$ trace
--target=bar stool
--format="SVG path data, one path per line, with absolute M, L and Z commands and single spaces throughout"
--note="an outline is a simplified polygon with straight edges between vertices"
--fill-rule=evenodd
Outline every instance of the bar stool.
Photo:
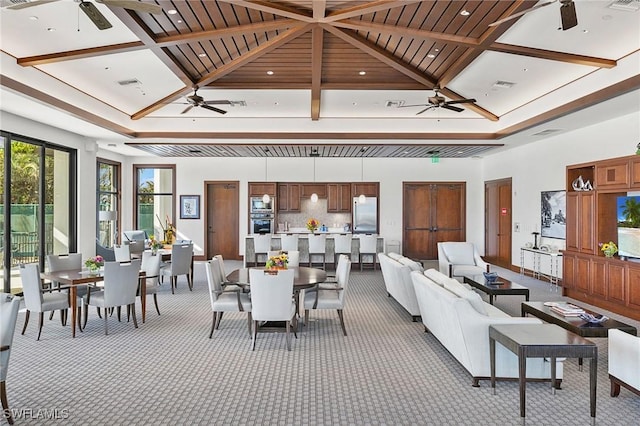
M 375 235 L 367 234 L 359 237 L 360 243 L 359 256 L 360 270 L 363 271 L 363 256 L 371 256 L 372 260 L 371 264 L 372 264 L 374 271 L 376 268 L 377 242 L 377 238 Z
M 298 237 L 300 237 L 296 234 L 287 234 L 281 236 L 281 249 L 284 251 L 297 251 L 299 250 L 298 241 Z
M 335 247 L 334 252 L 334 267 L 337 271 L 337 265 L 338 259 L 341 254 L 345 254 L 351 259 L 352 234 L 339 234 L 334 237 L 334 243 Z
M 312 260 L 314 255 L 318 256 L 322 256 L 322 262 L 323 266 L 322 269 L 326 269 L 326 234 L 320 234 L 318 235 L 314 234 L 310 234 L 308 239 L 309 243 L 309 267 L 312 267 L 313 263 Z
M 265 255 L 265 264 L 268 259 L 271 248 L 271 234 L 260 234 L 258 235 L 254 235 L 254 250 L 255 254 L 254 261 L 254 266 L 258 267 L 258 255 Z

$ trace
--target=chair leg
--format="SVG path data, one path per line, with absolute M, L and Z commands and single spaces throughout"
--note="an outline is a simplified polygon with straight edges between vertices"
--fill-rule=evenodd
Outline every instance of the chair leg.
M 253 352 L 255 350 L 255 346 L 256 342 L 258 327 L 258 322 L 256 321 L 254 321 L 253 327 L 252 348 Z
M 188 285 L 191 292 L 193 289 L 193 283 L 191 277 L 191 275 L 189 273 L 185 276 L 187 276 Z
M 106 308 L 105 307 L 104 324 L 104 329 L 105 335 L 108 335 L 108 331 L 107 318 L 108 317 L 106 312 Z
M 42 328 L 43 326 L 44 314 L 43 312 L 39 312 L 39 327 L 37 340 L 39 340 L 41 335 Z
M 117 314 L 118 322 L 121 322 L 121 308 L 119 305 L 117 308 Z
M 339 309 L 337 310 L 344 336 L 347 336 L 347 334 L 344 322 L 343 313 L 342 309 Z
M 252 328 L 251 330 L 252 321 L 252 317 L 251 312 L 248 312 L 248 317 L 247 315 L 248 321 L 248 327 L 250 336 L 251 336 Z
M 9 409 L 6 390 L 6 385 L 4 380 L 3 379 L 0 383 L 0 398 L 3 410 L 4 416 L 9 424 L 12 425 L 14 424 L 13 418 L 10 410 Z
M 133 321 L 135 328 L 138 328 L 138 326 L 135 309 L 135 303 L 133 303 L 129 305 L 129 307 L 131 311 L 131 316 L 133 317 Z
M 294 336 L 297 340 L 298 321 L 298 316 L 296 315 L 294 315 L 293 320 L 293 325 L 294 329 L 293 330 Z
M 309 323 L 309 310 L 307 309 L 305 309 L 305 318 L 304 323 L 307 327 Z
M 286 338 L 287 350 L 290 351 L 291 351 L 290 334 L 290 320 L 287 320 L 286 323 Z
M 175 288 L 177 285 L 177 283 L 173 276 L 172 275 L 170 279 L 171 281 L 171 286 L 172 294 L 175 294 Z
M 217 312 L 213 312 L 212 317 L 212 324 L 209 336 L 209 339 L 211 339 L 214 331 L 217 319 Z
M 158 314 L 159 316 L 160 314 L 157 298 L 157 294 L 155 293 L 154 292 L 153 296 L 155 307 Z
M 56 312 L 52 311 L 51 311 L 49 317 L 50 322 L 53 318 L 54 316 L 54 314 Z
M 217 312 L 217 318 L 216 329 L 219 329 L 220 324 L 223 316 L 223 312 L 221 311 L 219 312 Z
M 26 310 L 24 326 L 21 334 L 24 335 L 27 327 L 28 321 L 29 323 L 30 311 L 28 310 Z
M 66 326 L 66 310 L 62 309 L 60 311 L 60 316 L 61 324 L 62 326 Z
M 98 307 L 96 308 L 97 310 L 97 315 L 100 317 L 98 318 L 102 318 L 101 311 L 102 310 Z M 106 309 L 105 311 L 105 316 L 106 314 Z

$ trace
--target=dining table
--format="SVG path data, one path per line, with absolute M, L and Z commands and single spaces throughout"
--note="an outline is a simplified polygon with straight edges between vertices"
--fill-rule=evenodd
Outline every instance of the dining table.
M 81 269 L 76 269 L 72 270 L 64 270 L 52 272 L 42 272 L 40 278 L 57 282 L 61 285 L 68 286 L 69 290 L 71 317 L 71 323 L 72 337 L 75 337 L 76 333 L 77 309 L 77 287 L 81 285 L 89 285 L 104 281 L 104 271 L 92 272 Z M 142 319 L 144 324 L 146 317 L 146 285 L 144 281 L 147 277 L 145 271 L 140 271 L 139 278 L 140 282 L 139 286 L 142 309 Z

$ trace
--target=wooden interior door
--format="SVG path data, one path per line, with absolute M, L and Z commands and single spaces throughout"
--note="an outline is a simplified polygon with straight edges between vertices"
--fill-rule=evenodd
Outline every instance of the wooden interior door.
M 221 182 L 205 182 L 206 194 L 204 205 L 206 212 L 206 221 L 205 226 L 207 230 L 206 247 L 205 251 L 208 260 L 217 254 L 220 254 L 226 259 L 240 260 L 239 247 L 239 182 L 219 181 Z
M 466 237 L 465 226 L 466 222 L 465 213 L 466 188 L 465 183 L 456 182 L 452 183 L 442 182 L 411 182 L 403 184 L 403 254 L 414 259 L 426 260 L 437 259 L 437 243 L 443 241 L 464 241 Z
M 485 182 L 485 252 L 484 259 L 488 262 L 506 268 L 510 268 L 512 263 L 511 251 L 512 239 L 512 185 L 511 178 Z

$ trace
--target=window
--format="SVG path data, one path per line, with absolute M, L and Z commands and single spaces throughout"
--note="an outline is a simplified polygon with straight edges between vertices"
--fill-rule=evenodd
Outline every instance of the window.
M 45 254 L 71 253 L 76 250 L 76 180 L 76 156 L 74 150 L 21 136 L 3 132 L 0 149 L 1 176 L 0 181 L 0 259 L 2 264 L 0 271 L 0 285 L 5 292 L 15 292 L 21 289 L 18 265 L 22 263 L 38 262 L 43 269 Z
M 135 200 L 134 222 L 136 229 L 145 230 L 148 236 L 153 235 L 164 241 L 164 232 L 168 227 L 168 223 L 174 224 L 175 214 L 175 165 L 164 166 L 152 165 L 134 165 L 135 185 Z
M 97 164 L 97 181 L 96 185 L 97 189 L 97 232 L 96 237 L 98 242 L 104 247 L 111 247 L 118 242 L 119 217 L 121 193 L 120 195 L 121 168 L 119 163 L 103 159 L 98 159 Z

